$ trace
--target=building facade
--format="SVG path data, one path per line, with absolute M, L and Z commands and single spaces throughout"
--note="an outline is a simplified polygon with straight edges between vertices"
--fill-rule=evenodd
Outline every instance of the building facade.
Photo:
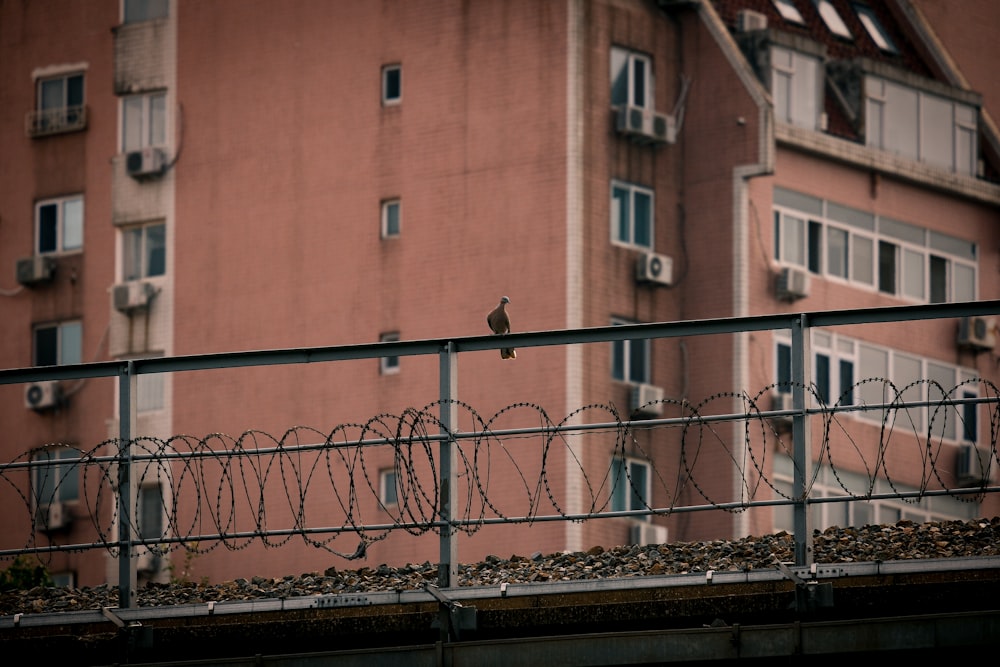
M 0 365 L 6 367 L 487 334 L 485 316 L 504 294 L 517 331 L 1000 298 L 1000 163 L 991 84 L 955 36 L 965 23 L 929 2 L 822 0 L 403 2 L 370 3 L 125 0 L 87 2 L 0 2 L 0 137 L 0 263 L 13 271 L 1 285 Z M 492 354 L 464 355 L 459 370 L 460 399 L 498 427 L 517 426 L 518 405 L 540 408 L 557 421 L 593 404 L 618 406 L 625 416 L 646 398 L 742 413 L 740 391 L 763 392 L 760 408 L 782 407 L 790 390 L 790 339 L 780 333 L 524 349 L 513 362 Z M 148 376 L 140 382 L 137 433 L 152 439 L 211 442 L 210 434 L 268 433 L 272 444 L 294 426 L 328 429 L 434 403 L 439 388 L 436 362 L 419 356 L 387 360 Z M 848 327 L 812 335 L 816 401 L 853 405 L 886 403 L 886 378 L 910 400 L 980 397 L 997 378 L 991 321 L 960 337 L 956 322 L 940 320 L 907 327 Z M 596 495 L 615 510 L 744 500 L 752 473 L 713 451 L 685 470 L 678 434 L 636 430 L 624 456 L 603 438 L 588 436 L 545 462 L 550 492 L 569 514 L 587 510 Z M 713 539 L 789 529 L 790 513 L 757 511 L 490 527 L 461 539 L 463 563 L 491 553 L 577 550 L 641 539 Z M 109 442 L 116 434 L 115 383 L 93 379 L 38 387 L 0 386 L 1 458 L 65 456 Z M 323 549 L 292 542 L 276 550 L 251 540 L 237 547 L 149 560 L 145 577 L 225 578 L 321 570 L 344 562 Z M 924 489 L 920 434 L 944 461 L 991 439 L 985 409 L 943 413 L 904 411 L 914 447 L 892 458 L 895 490 Z M 832 437 L 813 490 L 820 494 L 878 491 L 886 476 L 865 466 L 879 458 L 883 414 L 852 414 L 850 437 Z M 203 485 L 184 484 L 185 469 L 140 474 L 140 507 L 154 533 L 195 516 L 185 492 L 207 513 L 222 505 L 227 472 L 205 466 Z M 997 500 L 824 504 L 817 525 L 993 516 Z M 778 427 L 748 438 L 742 424 L 722 427 L 720 441 L 770 452 L 763 475 L 785 496 L 792 489 L 787 435 Z M 434 561 L 437 538 L 400 533 L 367 544 L 365 564 Z M 393 457 L 390 451 L 363 470 L 373 494 L 357 512 L 376 525 L 393 519 Z M 66 474 L 55 483 L 33 477 L 19 492 L 81 517 L 89 481 Z M 88 585 L 115 578 L 107 556 L 59 553 L 49 567 L 64 580 Z M 72 521 L 53 539 L 89 542 L 113 526 L 113 501 L 102 496 L 107 524 Z M 498 473 L 489 495 L 505 513 L 505 498 L 524 497 L 516 473 L 534 480 L 538 469 Z M 586 490 L 593 471 L 628 470 L 633 494 Z M 310 507 L 320 526 L 337 522 L 342 508 Z M 225 524 L 236 531 L 253 528 L 255 516 Z M 983 19 L 997 21 L 997 10 L 974 2 Z M 295 510 L 267 517 L 291 527 Z M 277 487 L 266 503 L 288 502 Z

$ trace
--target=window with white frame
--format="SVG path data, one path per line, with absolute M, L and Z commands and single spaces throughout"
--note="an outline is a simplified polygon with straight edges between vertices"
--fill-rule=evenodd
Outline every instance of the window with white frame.
M 888 34 L 885 28 L 872 9 L 868 5 L 861 3 L 853 3 L 854 9 L 860 21 L 871 38 L 879 48 L 879 49 L 888 53 L 897 53 L 898 51 L 894 43 Z
M 835 35 L 841 38 L 849 40 L 853 38 L 852 34 L 833 4 L 830 0 L 813 0 L 815 6 L 822 19 L 829 30 Z
M 381 232 L 382 238 L 394 238 L 400 236 L 401 230 L 401 203 L 399 199 L 384 200 L 381 204 Z
M 32 461 L 38 465 L 32 468 L 32 484 L 33 498 L 36 507 L 44 507 L 57 502 L 69 502 L 79 500 L 80 452 L 74 448 L 60 447 L 39 450 L 32 457 Z
M 122 233 L 122 279 L 127 282 L 165 275 L 166 269 L 166 241 L 165 237 L 166 225 L 162 222 L 155 222 L 123 228 Z
M 43 200 L 35 203 L 35 248 L 37 254 L 56 254 L 77 251 L 83 248 L 84 200 L 82 194 Z
M 781 264 L 802 267 L 816 274 L 917 302 L 958 302 L 976 300 L 977 263 L 977 244 L 954 236 L 890 218 L 869 213 L 782 188 L 774 188 L 774 221 L 776 257 Z
M 616 107 L 626 105 L 650 109 L 654 107 L 652 64 L 649 56 L 630 50 L 618 47 L 611 47 L 611 105 Z
M 164 409 L 165 373 L 145 373 L 137 375 L 136 382 L 136 408 L 138 412 L 144 413 Z
M 977 109 L 973 106 L 955 101 L 874 76 L 865 76 L 865 141 L 868 146 L 887 151 L 949 171 L 965 175 L 976 174 L 978 157 L 977 142 Z
M 382 68 L 382 101 L 383 105 L 398 105 L 401 101 L 401 65 L 397 64 L 387 65 Z
M 122 98 L 122 152 L 132 152 L 148 147 L 163 147 L 166 143 L 166 91 L 155 92 L 131 95 Z
M 631 339 L 612 342 L 612 379 L 630 383 L 648 383 L 650 376 L 650 339 Z M 625 325 L 634 323 L 621 319 L 613 319 L 612 325 Z
M 164 535 L 164 519 L 166 511 L 165 507 L 164 488 L 160 483 L 140 485 L 137 501 L 138 508 L 137 525 L 137 531 L 140 538 L 146 540 L 154 540 L 161 539 Z
M 774 101 L 775 116 L 777 121 L 816 130 L 819 126 L 822 103 L 823 86 L 822 64 L 819 58 L 792 50 L 773 45 L 770 50 L 771 66 L 771 90 Z
M 398 502 L 398 495 L 397 474 L 395 468 L 389 468 L 379 471 L 379 485 L 380 499 L 383 506 L 395 506 Z
M 890 416 L 890 424 L 921 435 L 951 441 L 974 441 L 978 433 L 978 412 L 975 403 L 950 403 L 979 396 L 977 375 L 974 370 L 892 349 L 821 330 L 813 329 L 810 338 L 813 355 L 813 392 L 824 405 L 855 406 L 872 406 L 896 403 L 925 403 L 929 405 L 899 406 Z M 778 392 L 791 392 L 791 342 L 787 334 L 775 334 L 775 369 Z M 887 417 L 885 407 L 849 412 L 857 418 L 879 423 Z
M 611 511 L 632 511 L 645 510 L 651 508 L 651 478 L 649 462 L 635 458 L 627 457 L 617 457 L 612 460 L 610 485 L 611 491 Z
M 400 367 L 400 361 L 399 356 L 395 355 L 380 357 L 380 373 L 384 375 L 399 373 Z M 390 342 L 400 340 L 399 332 L 387 332 L 381 334 L 379 338 L 380 342 Z
M 920 523 L 936 521 L 967 520 L 974 518 L 979 510 L 978 504 L 946 496 L 934 496 L 917 499 L 883 498 L 865 501 L 814 503 L 810 505 L 813 529 L 821 530 L 834 526 L 840 527 L 891 524 L 904 519 Z M 822 465 L 811 487 L 810 496 L 814 498 L 843 497 L 849 495 L 867 495 L 870 489 L 873 495 L 917 492 L 918 488 L 893 480 L 891 486 L 887 479 L 879 477 L 874 480 L 874 488 L 868 475 Z M 776 499 L 793 497 L 793 475 L 794 465 L 791 457 L 779 453 L 774 459 L 773 479 Z M 776 506 L 774 513 L 774 531 L 794 532 L 792 505 Z
M 36 111 L 31 117 L 30 133 L 34 136 L 64 132 L 83 128 L 86 123 L 84 95 L 84 84 L 85 78 L 83 72 L 73 72 L 36 79 L 37 95 Z
M 784 20 L 802 25 L 806 24 L 800 12 L 791 0 L 773 0 L 774 5 Z
M 33 333 L 33 365 L 38 366 L 63 365 L 82 363 L 82 324 L 78 321 L 63 322 L 35 326 Z
M 654 198 L 652 190 L 636 185 L 615 181 L 611 185 L 611 229 L 613 242 L 636 247 L 647 250 L 652 250 L 654 243 Z
M 161 18 L 165 18 L 168 14 L 168 10 L 169 0 L 123 0 L 123 23 L 132 23 L 146 21 Z

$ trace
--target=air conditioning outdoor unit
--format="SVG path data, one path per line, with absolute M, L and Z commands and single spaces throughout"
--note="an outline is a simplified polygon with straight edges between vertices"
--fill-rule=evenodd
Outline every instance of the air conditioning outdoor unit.
M 60 502 L 52 502 L 39 507 L 39 520 L 42 531 L 54 531 L 66 528 L 70 524 L 71 517 L 66 507 Z
M 956 477 L 959 487 L 969 487 L 978 486 L 989 482 L 989 462 L 991 458 L 989 452 L 982 451 L 973 443 L 967 442 L 959 444 L 956 462 Z
M 808 296 L 810 287 L 810 276 L 804 269 L 793 267 L 783 267 L 775 278 L 775 292 L 776 296 L 779 300 L 790 301 L 794 301 Z
M 156 571 L 159 565 L 159 556 L 146 546 L 141 546 L 136 548 L 136 568 L 138 572 L 150 573 Z
M 996 344 L 996 323 L 992 318 L 978 317 L 964 317 L 960 322 L 957 343 L 959 347 L 965 347 L 977 350 L 987 350 L 994 349 Z
M 52 380 L 29 383 L 25 388 L 24 398 L 26 408 L 40 411 L 56 407 L 59 403 L 61 398 L 61 392 L 57 381 Z
M 772 402 L 771 409 L 774 411 L 785 411 L 793 409 L 793 395 L 789 392 L 776 392 L 772 394 Z M 793 415 L 782 415 L 780 416 L 775 416 L 771 418 L 772 423 L 778 426 L 788 426 L 792 425 Z
M 631 544 L 643 546 L 665 544 L 668 540 L 668 527 L 657 525 L 647 521 L 633 521 L 630 526 L 630 535 L 629 540 Z
M 124 313 L 130 313 L 134 311 L 147 309 L 151 300 L 157 291 L 152 284 L 142 281 L 131 281 L 124 283 L 118 284 L 113 287 L 113 300 L 115 309 Z
M 737 30 L 740 32 L 746 32 L 766 29 L 768 24 L 766 15 L 756 11 L 747 9 L 742 9 L 737 14 Z
M 676 139 L 676 120 L 673 116 L 657 112 L 643 107 L 630 105 L 623 105 L 618 110 L 616 121 L 616 130 L 640 143 L 653 144 L 674 143 Z
M 663 408 L 662 400 L 665 393 L 662 388 L 654 385 L 642 383 L 633 385 L 631 395 L 631 408 L 632 412 L 640 415 L 651 416 L 658 416 L 662 414 Z
M 23 285 L 28 286 L 50 281 L 55 271 L 56 265 L 55 260 L 51 257 L 44 255 L 36 255 L 17 260 L 16 270 L 17 282 Z
M 165 166 L 165 156 L 161 149 L 153 147 L 146 147 L 140 150 L 130 152 L 126 154 L 126 170 L 129 175 L 135 178 L 144 178 L 161 175 Z
M 672 258 L 668 256 L 652 253 L 643 253 L 637 258 L 636 267 L 636 281 L 644 283 L 651 283 L 659 285 L 670 286 L 672 283 Z

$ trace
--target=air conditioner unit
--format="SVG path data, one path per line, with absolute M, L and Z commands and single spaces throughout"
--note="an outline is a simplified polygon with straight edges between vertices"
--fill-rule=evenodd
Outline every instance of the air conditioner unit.
M 627 136 L 640 143 L 653 144 L 672 143 L 676 142 L 676 119 L 671 115 L 660 113 L 643 107 L 630 105 L 624 105 L 619 107 L 616 119 L 616 128 L 618 132 Z
M 956 463 L 956 479 L 959 486 L 964 487 L 978 486 L 989 482 L 989 462 L 991 457 L 989 452 L 981 450 L 972 442 L 960 443 L 958 449 Z
M 960 322 L 957 343 L 959 347 L 965 347 L 980 350 L 994 349 L 996 344 L 996 323 L 992 318 L 978 317 L 964 317 Z
M 153 147 L 147 147 L 140 150 L 128 152 L 126 155 L 126 170 L 129 175 L 135 178 L 143 178 L 161 175 L 165 167 L 165 156 L 161 149 Z
M 647 521 L 633 521 L 630 526 L 630 533 L 629 540 L 630 544 L 641 545 L 639 546 L 665 544 L 668 540 L 668 527 L 657 525 Z
M 810 276 L 804 269 L 793 267 L 783 267 L 776 277 L 775 284 L 775 294 L 778 299 L 786 301 L 793 301 L 809 296 L 810 280 Z
M 793 397 L 791 393 L 785 392 L 773 392 L 772 397 L 771 411 L 785 411 L 793 409 Z M 793 417 L 792 415 L 783 415 L 771 417 L 772 423 L 777 426 L 791 426 Z
M 39 507 L 39 521 L 41 525 L 41 529 L 46 532 L 60 530 L 69 526 L 71 520 L 71 516 L 64 504 L 60 502 L 52 502 Z
M 756 11 L 747 9 L 742 9 L 737 14 L 737 30 L 740 32 L 747 32 L 766 29 L 768 24 L 766 15 Z
M 25 407 L 38 411 L 44 410 L 56 407 L 59 403 L 61 399 L 61 392 L 57 381 L 50 380 L 30 383 L 25 386 L 24 398 L 25 398 Z
M 662 400 L 664 396 L 663 388 L 649 384 L 640 383 L 633 385 L 631 395 L 631 409 L 633 413 L 648 416 L 658 416 L 662 414 L 663 408 Z
M 667 286 L 672 285 L 672 258 L 668 256 L 652 253 L 644 253 L 637 258 L 636 265 L 636 281 L 644 283 L 650 283 Z
M 160 560 L 159 556 L 150 549 L 144 546 L 136 547 L 136 569 L 138 572 L 151 573 L 159 569 L 159 564 Z
M 28 286 L 50 281 L 55 271 L 56 265 L 55 260 L 51 257 L 44 255 L 37 255 L 17 260 L 16 270 L 17 282 L 23 285 Z
M 115 309 L 124 313 L 130 313 L 134 311 L 147 309 L 156 291 L 152 284 L 142 281 L 132 281 L 118 284 L 113 287 L 113 301 Z

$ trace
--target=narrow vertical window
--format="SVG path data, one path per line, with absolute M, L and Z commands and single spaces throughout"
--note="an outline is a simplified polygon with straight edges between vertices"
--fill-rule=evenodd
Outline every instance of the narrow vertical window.
M 380 500 L 384 506 L 393 506 L 398 503 L 397 476 L 394 469 L 385 469 L 380 471 L 379 475 L 380 481 Z
M 396 199 L 384 200 L 381 205 L 381 228 L 382 238 L 394 238 L 400 235 L 400 221 L 401 205 L 400 200 Z
M 382 67 L 382 99 L 383 105 L 395 105 L 401 102 L 402 85 L 401 78 L 401 65 L 395 64 Z
M 612 342 L 612 379 L 633 383 L 647 383 L 650 375 L 650 356 L 648 339 L 633 339 L 629 340 L 616 341 Z M 612 325 L 624 325 L 630 323 L 623 320 L 613 320 Z
M 397 355 L 380 357 L 380 373 L 384 375 L 398 373 L 400 369 L 400 361 Z M 399 332 L 388 332 L 380 335 L 379 342 L 390 342 L 399 340 Z
M 613 241 L 646 249 L 652 249 L 654 242 L 654 200 L 653 191 L 639 186 L 616 182 L 611 185 L 611 231 Z
M 39 202 L 35 206 L 36 250 L 37 254 L 68 252 L 81 249 L 83 245 L 83 197 L 78 195 Z
M 897 251 L 898 249 L 896 245 L 885 241 L 879 241 L 879 291 L 890 294 L 897 294 L 897 288 L 896 283 L 897 275 Z
M 653 108 L 653 86 L 651 61 L 649 57 L 629 50 L 615 47 L 611 51 L 611 106 L 618 106 L 626 105 L 647 108 Z
M 74 321 L 51 325 L 38 326 L 34 330 L 34 366 L 40 366 L 75 364 L 82 362 L 82 327 L 80 322 Z

